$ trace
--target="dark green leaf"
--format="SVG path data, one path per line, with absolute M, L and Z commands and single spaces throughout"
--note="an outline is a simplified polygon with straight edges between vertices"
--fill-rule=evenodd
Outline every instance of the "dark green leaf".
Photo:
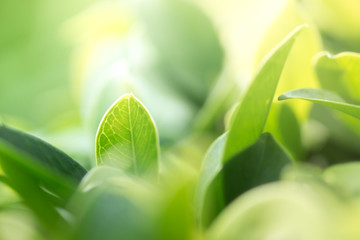
M 28 155 L 40 165 L 68 178 L 78 183 L 86 173 L 86 170 L 70 157 L 61 151 L 40 139 L 20 131 L 7 127 L 3 125 L 0 125 L 0 143 L 7 145 L 8 144 L 19 150 L 19 151 Z M 29 162 L 25 163 L 22 164 L 28 165 L 33 164 Z M 0 149 L 0 155 L 1 153 L 1 147 Z
M 225 203 L 227 204 L 246 191 L 263 184 L 278 180 L 280 178 L 280 174 L 284 166 L 291 163 L 293 161 L 289 156 L 280 146 L 269 133 L 264 133 L 258 140 L 257 142 L 232 158 L 223 166 L 222 175 L 224 189 Z
M 210 149 L 205 160 L 203 170 L 200 176 L 199 185 L 196 194 L 195 202 L 196 216 L 199 224 L 207 226 L 223 209 L 227 205 L 238 196 L 250 189 L 266 183 L 278 180 L 283 167 L 293 161 L 289 156 L 274 139 L 270 133 L 265 133 L 252 145 L 233 157 L 223 165 L 222 163 L 220 154 L 223 152 L 227 135 L 224 135 L 216 141 Z
M 33 211 L 38 218 L 40 222 L 44 225 L 46 230 L 53 232 L 57 225 L 60 223 L 64 224 L 60 215 L 56 210 L 53 202 L 50 196 L 53 195 L 42 189 L 39 185 L 39 177 L 36 172 L 31 172 L 21 164 L 21 160 L 30 160 L 25 158 L 21 158 L 21 155 L 17 156 L 6 155 L 2 152 L 0 159 L 1 165 L 9 180 L 9 184 L 21 197 L 24 201 L 27 206 Z M 56 187 L 54 182 L 49 184 L 45 182 L 44 184 L 47 188 L 50 184 L 54 187 Z M 59 188 L 63 188 L 64 183 L 59 182 Z M 60 193 L 52 188 L 51 188 L 55 193 Z M 49 182 L 53 181 L 55 179 L 49 179 Z M 64 180 L 62 179 L 58 179 L 59 181 Z M 59 190 L 62 192 L 64 190 Z
M 5 126 L 0 126 L 0 163 L 10 185 L 21 197 L 24 201 L 35 213 L 50 232 L 60 223 L 65 224 L 61 216 L 55 208 L 55 206 L 63 207 L 76 188 L 76 182 L 79 182 L 86 172 L 81 166 L 65 154 L 47 143 L 39 139 L 25 133 L 10 128 Z

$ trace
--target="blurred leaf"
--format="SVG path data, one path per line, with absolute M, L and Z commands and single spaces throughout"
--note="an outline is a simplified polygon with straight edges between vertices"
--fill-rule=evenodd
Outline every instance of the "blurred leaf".
M 40 139 L 20 131 L 7 127 L 3 125 L 0 125 L 0 142 L 11 145 L 22 152 L 32 157 L 37 163 L 42 165 L 46 168 L 48 168 L 57 173 L 74 181 L 75 182 L 79 182 L 86 173 L 86 170 L 75 161 L 66 154 Z M 23 163 L 26 164 L 31 165 L 31 163 Z
M 336 111 L 323 105 L 318 104 L 314 104 L 310 113 L 310 116 L 312 120 L 304 129 L 304 144 L 307 145 L 310 154 L 307 160 L 321 167 L 326 167 L 330 165 L 352 161 L 355 159 L 360 159 L 360 154 L 359 143 L 360 139 L 356 131 L 355 131 L 347 125 L 346 126 L 340 117 L 339 119 L 339 114 L 344 115 L 341 117 L 347 117 L 352 118 L 359 122 L 359 119 L 358 119 L 340 111 Z M 357 127 L 359 124 L 353 126 Z
M 86 172 L 80 165 L 65 154 L 47 143 L 37 138 L 19 131 L 4 126 L 0 126 L 0 162 L 9 184 L 22 198 L 27 206 L 31 208 L 51 234 L 59 224 L 65 224 L 65 222 L 58 212 L 55 207 L 63 207 L 75 190 L 76 186 Z
M 217 127 L 222 133 L 224 128 L 223 124 L 216 126 L 216 123 L 220 118 L 222 122 L 227 110 L 239 99 L 240 94 L 241 90 L 238 84 L 229 75 L 229 73 L 224 73 L 218 80 L 209 94 L 204 104 L 198 113 L 194 122 L 193 127 L 196 130 L 201 132 L 204 131 L 208 131 L 213 128 Z
M 342 239 L 342 236 L 348 236 L 350 228 L 347 228 L 348 221 L 341 217 L 348 213 L 342 204 L 344 204 L 327 188 L 314 182 L 306 181 L 300 183 L 294 182 L 279 182 L 265 185 L 254 189 L 246 193 L 238 198 L 223 211 L 211 226 L 207 232 L 207 239 L 213 240 L 232 239 L 245 239 L 249 240 L 268 239 L 282 239 L 280 240 L 291 239 L 324 240 L 331 239 Z
M 193 239 L 194 232 L 195 228 L 194 221 L 194 214 L 193 207 L 189 199 L 191 199 L 193 191 L 193 182 L 185 182 L 179 186 L 176 186 L 175 189 L 167 190 L 167 192 L 163 192 L 163 196 L 166 200 L 162 202 L 159 213 L 159 226 L 157 240 L 166 240 L 170 239 L 175 240 L 189 240 Z M 179 181 L 183 180 L 177 179 Z
M 359 96 L 360 88 L 359 78 L 360 72 L 360 54 L 349 52 L 345 52 L 335 55 L 331 55 L 326 52 L 322 52 L 316 59 L 315 68 L 317 76 L 322 88 L 336 93 L 348 103 L 356 104 L 360 104 L 360 94 Z M 350 147 L 360 140 L 360 136 L 359 119 L 341 112 L 334 112 L 332 118 L 337 122 L 336 127 L 329 128 L 332 135 L 336 132 L 343 133 L 335 136 L 331 136 L 333 140 L 346 147 Z M 356 143 L 353 149 L 347 152 L 358 151 L 358 146 Z M 345 157 L 337 157 L 339 160 Z M 331 121 L 330 120 L 322 120 L 325 122 Z M 336 151 L 340 153 L 340 150 Z
M 103 184 L 111 179 L 120 177 L 126 174 L 122 171 L 116 168 L 105 166 L 95 166 L 95 167 L 91 169 L 83 179 L 79 187 L 79 189 L 84 190 L 82 191 L 87 191 L 93 188 Z
M 151 235 L 151 221 L 136 203 L 127 197 L 116 192 L 103 189 L 96 188 L 85 194 L 80 198 L 78 198 L 75 207 L 77 208 L 76 215 L 81 217 L 75 225 L 73 236 L 66 239 L 87 240 L 95 240 L 102 239 L 106 240 L 121 239 L 127 240 L 144 239 L 154 239 Z
M 62 239 L 123 239 L 127 240 L 134 239 L 154 239 L 155 224 L 154 213 L 159 209 L 156 201 L 158 194 L 157 190 L 154 185 L 141 179 L 129 175 L 123 174 L 118 170 L 110 167 L 97 167 L 85 177 L 81 187 L 76 193 L 68 205 L 68 210 L 74 214 L 73 223 L 73 232 L 68 236 Z
M 304 163 L 297 163 L 295 164 L 289 165 L 284 168 L 282 172 L 281 180 L 298 182 L 298 183 L 310 181 L 314 181 L 318 183 L 324 184 L 325 183 L 322 178 L 323 170 L 323 169 L 315 165 Z
M 204 158 L 199 177 L 198 184 L 195 194 L 195 215 L 197 220 L 200 224 L 204 221 L 202 220 L 204 212 L 208 209 L 204 209 L 204 204 L 206 193 L 211 183 L 219 172 L 221 171 L 222 167 L 222 160 L 226 142 L 227 138 L 227 132 L 218 138 L 210 147 Z
M 116 168 L 111 167 L 107 166 L 96 166 L 86 175 L 80 185 L 76 194 L 80 194 L 84 193 L 89 192 L 94 189 L 100 189 L 100 191 L 106 190 L 113 191 L 127 196 L 132 198 L 134 202 L 142 203 L 140 205 L 149 200 L 150 199 L 139 197 L 143 194 L 148 194 L 152 196 L 158 196 L 158 190 L 154 184 L 152 184 L 152 180 L 140 178 L 130 174 L 128 174 Z M 75 195 L 75 199 L 79 196 Z
M 318 79 L 323 89 L 335 92 L 348 102 L 356 101 L 358 104 L 360 101 L 360 82 L 358 81 L 360 73 L 360 55 L 356 53 L 343 53 L 333 56 L 325 52 L 318 57 L 316 61 L 315 67 Z
M 15 153 L 7 155 L 3 151 L 0 157 L 0 161 L 3 169 L 9 179 L 11 187 L 19 194 L 29 208 L 33 211 L 45 228 L 46 234 L 52 234 L 58 225 L 65 223 L 60 215 L 56 210 L 51 197 L 52 193 L 45 192 L 39 185 L 39 178 L 47 185 L 51 184 L 56 187 L 55 179 L 59 181 L 57 184 L 59 188 L 63 188 L 66 182 L 60 182 L 64 179 L 56 179 L 55 177 L 46 179 L 40 177 L 38 173 L 30 172 L 20 164 L 22 160 L 30 160 L 25 157 Z M 64 191 L 63 189 L 55 191 L 53 187 L 54 192 Z
M 25 208 L 19 208 L 17 209 L 13 208 L 9 208 L 2 211 L 0 211 L 0 239 L 9 240 L 33 240 L 35 239 L 40 240 L 44 240 L 48 238 L 41 236 L 39 229 L 37 227 L 32 214 Z
M 205 155 L 209 147 L 215 139 L 215 135 L 204 133 L 196 133 L 188 136 L 182 139 L 175 144 L 170 147 L 164 147 L 161 164 L 161 171 L 165 169 L 165 164 L 172 162 L 178 162 L 181 164 L 188 165 L 188 167 L 192 168 L 195 173 L 199 172 Z
M 299 89 L 291 91 L 285 93 L 279 97 L 279 100 L 294 99 L 301 99 L 321 104 L 330 108 L 335 109 L 350 115 L 359 119 L 360 119 L 360 106 L 358 105 L 350 104 L 346 102 L 342 99 L 336 94 L 325 90 L 315 89 Z
M 235 111 L 231 120 L 229 134 L 224 154 L 224 160 L 226 161 L 256 141 L 263 131 L 266 121 L 272 102 L 278 81 L 287 58 L 293 44 L 297 35 L 301 31 L 302 27 L 298 27 L 292 32 L 274 49 L 267 56 L 262 64 L 259 68 L 257 73 L 254 77 L 253 82 Z
M 306 14 L 310 16 L 319 29 L 326 41 L 330 40 L 334 43 L 329 47 L 333 47 L 335 51 L 359 51 L 360 47 L 359 43 L 360 37 L 359 31 L 354 30 L 360 28 L 360 15 L 358 14 L 360 10 L 360 4 L 358 1 L 348 0 L 298 0 L 301 4 L 306 12 Z M 328 47 L 330 46 L 326 45 L 324 46 Z
M 62 152 L 45 142 L 39 139 L 27 134 L 5 126 L 0 126 L 0 159 L 1 165 L 9 183 L 26 201 L 31 200 L 31 194 L 36 195 L 37 192 L 53 204 L 58 205 L 63 205 L 76 188 L 76 183 L 80 181 L 83 176 L 86 172 L 79 164 Z M 52 193 L 47 192 L 39 188 L 44 188 Z M 23 187 L 22 181 L 26 182 Z M 55 199 L 52 194 L 56 195 Z
M 128 94 L 123 96 L 109 108 L 102 121 L 97 132 L 96 143 L 96 156 L 98 164 L 104 164 L 116 167 L 136 175 L 141 175 L 147 172 L 153 167 L 158 168 L 158 138 L 156 129 L 153 121 L 149 113 L 143 105 L 131 94 Z
M 339 190 L 344 192 L 354 197 L 360 197 L 360 181 L 359 177 L 360 167 L 360 163 L 356 162 L 350 162 L 352 163 L 338 164 L 330 167 L 326 169 L 323 173 L 323 177 L 326 182 L 339 188 Z
M 209 18 L 194 4 L 190 2 L 181 0 L 152 0 L 141 2 L 138 6 L 140 18 L 148 34 L 150 40 L 156 48 L 159 59 L 159 71 L 160 75 L 166 78 L 167 83 L 197 104 L 201 104 L 205 100 L 207 93 L 219 74 L 222 68 L 224 54 L 216 31 Z

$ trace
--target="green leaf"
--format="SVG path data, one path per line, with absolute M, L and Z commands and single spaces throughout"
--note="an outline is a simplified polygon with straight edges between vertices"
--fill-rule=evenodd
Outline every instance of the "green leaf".
M 309 24 L 307 28 L 303 30 L 301 34 L 296 41 L 286 62 L 286 66 L 283 70 L 275 94 L 277 96 L 284 92 L 299 88 L 314 88 L 318 86 L 318 82 L 313 67 L 313 57 L 323 48 L 320 36 L 316 27 L 311 24 Z M 274 47 L 286 34 L 297 26 L 309 23 L 308 19 L 304 15 L 302 11 L 299 11 L 299 5 L 298 1 L 283 1 L 283 8 L 271 25 L 267 29 L 266 33 L 263 36 L 257 50 L 256 62 L 258 63 L 270 49 Z M 302 103 L 292 104 L 292 108 L 295 112 L 300 121 L 306 120 L 311 103 L 303 102 Z
M 37 172 L 32 172 L 22 166 L 21 161 L 24 160 L 30 160 L 32 159 L 20 158 L 23 156 L 13 156 L 2 153 L 0 157 L 1 165 L 9 180 L 10 186 L 20 195 L 24 202 L 35 214 L 43 225 L 50 233 L 54 231 L 58 223 L 65 223 L 59 213 L 56 211 L 53 200 L 48 192 L 43 190 L 40 186 L 43 182 L 47 189 L 50 184 L 55 188 L 50 188 L 54 194 L 58 194 L 60 191 L 55 189 L 56 185 L 55 180 L 56 178 L 51 179 L 50 177 L 41 179 Z M 59 178 L 58 188 L 62 189 L 64 183 L 60 181 L 64 179 Z M 38 183 L 40 178 L 40 184 Z M 45 181 L 49 180 L 49 182 Z
M 350 102 L 355 101 L 360 102 L 360 97 L 359 93 L 360 89 L 360 82 L 358 81 L 358 77 L 360 74 L 360 54 L 354 53 L 343 53 L 333 56 L 326 52 L 325 52 L 318 56 L 316 61 L 315 68 L 317 75 L 319 81 L 323 89 L 335 92 L 341 96 L 345 100 Z
M 279 140 L 292 155 L 294 159 L 299 160 L 303 159 L 303 152 L 301 138 L 301 127 L 299 122 L 293 110 L 289 105 L 283 104 L 280 111 L 278 118 L 278 128 L 281 135 L 281 139 Z
M 28 185 L 32 182 L 42 188 L 44 188 L 64 200 L 68 199 L 71 195 L 76 187 L 76 183 L 80 181 L 85 174 L 86 170 L 64 153 L 47 143 L 35 137 L 25 133 L 2 125 L 0 128 L 0 162 L 5 174 L 14 188 L 20 195 L 28 193 L 27 187 L 21 185 L 18 179 L 25 178 L 29 180 Z
M 313 0 L 303 0 L 297 3 L 301 4 L 301 8 L 316 26 L 321 34 L 322 34 L 324 47 L 334 52 L 345 51 L 349 51 L 350 50 L 358 52 L 360 51 L 359 40 L 360 42 L 360 32 L 355 30 L 360 28 L 360 17 L 358 13 L 360 6 L 360 2 L 351 0 L 339 1 Z
M 6 149 L 6 145 L 11 145 L 19 151 L 28 155 L 38 164 L 74 181 L 75 182 L 79 182 L 86 173 L 86 171 L 83 167 L 70 157 L 61 151 L 40 139 L 25 133 L 8 127 L 0 124 L 0 156 Z M 24 162 L 21 164 L 27 165 L 31 165 L 31 162 Z
M 66 224 L 64 220 L 55 207 L 64 207 L 67 201 L 76 189 L 76 183 L 80 181 L 83 176 L 86 172 L 82 167 L 68 156 L 62 152 L 43 141 L 30 135 L 5 126 L 0 126 L 0 161 L 2 169 L 10 186 L 21 196 L 27 206 L 29 206 L 48 230 L 53 233 L 58 223 Z
M 251 189 L 263 184 L 278 180 L 283 167 L 291 163 L 292 161 L 291 157 L 283 150 L 270 133 L 264 133 L 258 140 L 257 142 L 232 158 L 223 165 L 222 176 L 224 191 L 224 198 L 226 205 L 232 201 L 238 196 Z
M 166 240 L 170 239 L 174 240 L 193 239 L 193 235 L 195 230 L 193 206 L 189 204 L 189 198 L 193 196 L 193 188 L 194 186 L 192 181 L 187 182 L 183 182 L 178 185 L 180 186 L 171 186 L 170 188 L 166 188 L 166 192 L 162 192 L 164 200 L 161 201 L 161 206 L 159 210 L 158 223 L 159 228 L 157 231 L 158 233 L 157 240 Z M 178 179 L 179 182 L 183 180 Z
M 353 197 L 360 197 L 360 180 L 359 176 L 360 168 L 360 162 L 349 162 L 351 163 L 338 164 L 330 167 L 326 169 L 323 173 L 323 177 L 325 181 L 329 184 L 337 187 L 343 192 Z
M 125 175 L 126 174 L 122 171 L 116 168 L 105 166 L 95 166 L 95 167 L 91 169 L 83 179 L 79 186 L 78 190 L 79 189 L 83 191 L 88 191 L 93 188 L 103 184 L 107 181 L 120 177 Z
M 328 187 L 313 181 L 304 181 L 300 182 L 286 181 L 282 181 L 261 186 L 250 191 L 239 197 L 223 211 L 221 213 L 207 231 L 206 238 L 212 240 L 235 239 L 244 239 L 248 240 L 269 239 L 329 239 L 333 236 L 344 236 L 342 235 L 337 235 L 339 228 L 330 226 L 340 226 L 346 229 L 349 225 L 349 221 L 339 220 L 345 214 L 344 209 L 343 201 L 339 201 L 339 196 L 335 195 Z
M 0 209 L 0 239 L 12 240 L 25 239 L 34 239 L 43 240 L 47 237 L 41 236 L 38 228 L 33 220 L 32 214 L 28 211 L 24 211 L 24 208 L 19 207 L 9 206 L 8 205 L 7 209 Z
M 292 162 L 291 158 L 274 139 L 270 133 L 264 133 L 257 141 L 257 142 L 233 157 L 223 165 L 221 160 L 225 145 L 227 135 L 225 134 L 220 137 L 214 143 L 207 154 L 200 176 L 199 183 L 195 197 L 195 207 L 197 221 L 201 225 L 208 225 L 224 207 L 241 194 L 250 189 L 266 183 L 278 180 L 281 172 L 284 166 Z
M 86 176 L 77 192 L 68 204 L 67 209 L 74 214 L 73 223 L 73 231 L 69 236 L 65 236 L 60 239 L 132 239 L 159 239 L 153 237 L 155 226 L 154 212 L 158 209 L 158 200 L 159 193 L 157 188 L 149 182 L 135 176 L 123 173 L 123 172 L 111 167 L 102 166 L 93 168 Z
M 286 148 L 295 160 L 303 160 L 304 151 L 302 148 L 301 136 L 300 125 L 299 121 L 293 109 L 290 105 L 285 102 L 277 102 L 272 105 L 264 131 L 269 132 Z
M 285 38 L 265 59 L 263 63 L 260 67 L 243 99 L 235 111 L 231 120 L 229 134 L 224 154 L 224 160 L 226 161 L 256 141 L 263 131 L 266 121 L 273 99 L 277 84 L 288 55 L 292 47 L 296 37 L 302 28 L 303 27 L 298 27 Z
M 82 194 L 77 197 L 72 203 L 75 209 L 76 216 L 82 216 L 75 220 L 74 232 L 73 232 L 71 237 L 68 236 L 62 239 L 96 240 L 99 239 L 109 240 L 116 239 L 153 239 L 152 234 L 153 221 L 134 200 L 108 187 L 98 187 Z
M 301 99 L 313 102 L 318 103 L 331 108 L 345 113 L 350 115 L 356 118 L 360 119 L 360 106 L 358 105 L 350 104 L 346 102 L 336 94 L 325 90 L 315 89 L 308 89 L 299 89 L 290 91 L 283 94 L 278 98 L 279 100 L 296 99 Z
M 208 191 L 212 192 L 210 185 L 216 186 L 215 195 L 222 191 L 222 187 L 218 183 L 213 183 L 214 179 L 222 169 L 223 163 L 255 142 L 260 136 L 263 130 L 271 104 L 280 74 L 290 50 L 294 42 L 296 36 L 303 27 L 298 27 L 276 48 L 269 55 L 265 62 L 260 68 L 253 82 L 243 100 L 237 108 L 233 116 L 229 133 L 222 135 L 210 148 L 204 160 L 200 175 L 199 182 L 195 196 L 195 207 L 197 221 L 201 224 L 208 221 L 201 218 L 213 218 L 210 212 L 210 217 L 204 216 L 208 214 L 203 211 L 204 204 L 208 204 L 207 196 Z M 218 199 L 220 203 L 210 203 L 210 205 L 221 205 L 222 200 Z M 211 208 L 219 208 L 217 207 L 211 206 Z
M 360 105 L 360 84 L 359 80 L 360 70 L 360 54 L 350 52 L 346 52 L 335 55 L 331 55 L 327 52 L 323 52 L 317 57 L 315 67 L 317 77 L 322 89 L 336 93 L 347 102 L 353 104 Z M 347 131 L 353 132 L 350 135 L 344 132 L 343 135 L 347 138 L 347 142 L 355 142 L 359 141 L 360 134 L 359 119 L 357 119 L 341 112 L 334 112 L 334 116 L 338 126 L 343 125 L 347 128 Z M 351 146 L 342 139 L 335 137 L 339 142 L 343 142 L 345 146 Z M 337 130 L 340 132 L 339 127 L 336 128 L 338 129 L 330 128 L 330 134 Z M 350 137 L 356 135 L 355 139 Z M 359 149 L 356 145 L 354 149 Z
M 210 147 L 204 158 L 199 177 L 198 184 L 195 194 L 195 213 L 197 221 L 201 224 L 202 220 L 204 211 L 204 203 L 207 191 L 211 183 L 219 172 L 221 171 L 222 167 L 222 159 L 225 146 L 227 138 L 227 133 L 222 134 Z
M 97 163 L 113 166 L 136 175 L 141 175 L 148 171 L 153 167 L 157 168 L 158 162 L 158 137 L 156 128 L 152 119 L 149 113 L 139 100 L 135 98 L 131 93 L 123 96 L 111 106 L 103 118 L 98 130 L 96 138 L 96 153 Z

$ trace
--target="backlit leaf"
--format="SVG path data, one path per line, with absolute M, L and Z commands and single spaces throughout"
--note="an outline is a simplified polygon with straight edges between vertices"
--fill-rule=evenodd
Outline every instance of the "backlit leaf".
M 256 141 L 263 131 L 266 121 L 280 76 L 288 55 L 296 38 L 302 27 L 298 27 L 283 40 L 265 59 L 263 63 L 260 67 L 243 99 L 240 103 L 235 111 L 231 120 L 229 134 L 224 154 L 224 160 L 226 161 Z
M 359 96 L 360 86 L 359 78 L 360 72 L 360 54 L 348 52 L 347 53 L 343 53 L 333 56 L 326 52 L 324 52 L 318 57 L 316 61 L 315 68 L 317 75 L 319 81 L 323 89 L 335 92 L 347 101 L 353 101 L 360 102 L 360 94 Z
M 107 112 L 102 120 L 97 133 L 96 142 L 96 153 L 97 163 L 114 166 L 127 172 L 137 175 L 141 175 L 148 171 L 153 167 L 157 167 L 158 163 L 158 140 L 157 131 L 150 115 L 144 106 L 130 93 L 121 97 Z
M 350 104 L 346 102 L 335 93 L 324 90 L 316 89 L 296 89 L 298 90 L 293 90 L 285 93 L 280 96 L 278 100 L 295 99 L 301 99 L 313 102 L 318 103 L 331 108 L 345 113 L 357 118 L 360 119 L 360 105 Z

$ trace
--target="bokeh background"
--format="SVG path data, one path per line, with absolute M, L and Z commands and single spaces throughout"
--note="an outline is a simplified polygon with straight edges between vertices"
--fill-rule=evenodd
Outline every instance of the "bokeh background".
M 293 89 L 310 87 L 333 91 L 350 103 L 360 104 L 360 0 L 95 0 L 0 0 L 0 122 L 31 133 L 49 142 L 74 158 L 90 171 L 79 185 L 68 206 L 66 201 L 56 208 L 71 225 L 67 232 L 60 227 L 52 233 L 56 238 L 91 239 L 112 239 L 117 238 L 148 239 L 149 232 L 154 233 L 155 239 L 234 239 L 240 236 L 246 239 L 309 239 L 318 240 L 359 239 L 360 203 L 359 199 L 360 121 L 354 118 L 318 105 L 300 101 L 276 101 L 279 95 Z M 279 181 L 254 188 L 241 195 L 222 211 L 208 229 L 200 229 L 195 220 L 193 199 L 200 186 L 201 165 L 206 151 L 214 140 L 225 132 L 234 109 L 241 99 L 263 58 L 294 28 L 303 24 L 307 25 L 294 44 L 283 71 L 265 128 L 297 163 L 284 169 Z M 114 169 L 101 166 L 95 168 L 95 135 L 103 115 L 116 99 L 131 91 L 149 109 L 158 129 L 161 148 L 160 160 L 162 185 L 153 179 L 146 181 Z M 7 186 L 6 176 L 0 176 L 0 226 L 0 239 L 50 239 L 44 233 L 42 224 L 51 225 L 47 218 L 39 219 L 32 210 L 43 210 L 42 205 L 33 208 L 17 193 Z M 21 171 L 14 170 L 22 189 L 31 196 L 38 197 L 30 188 Z M 39 183 L 33 188 L 54 195 Z M 211 207 L 204 209 L 205 215 L 213 211 Z
M 124 93 L 132 92 L 147 106 L 154 118 L 160 133 L 161 146 L 167 151 L 196 159 L 194 164 L 200 164 L 202 155 L 213 139 L 224 131 L 233 105 L 240 99 L 261 59 L 294 27 L 303 24 L 309 26 L 294 48 L 283 73 L 277 96 L 286 91 L 301 87 L 318 87 L 319 83 L 314 66 L 314 62 L 318 53 L 325 50 L 333 54 L 345 51 L 360 51 L 360 2 L 353 0 L 298 0 L 256 0 L 252 1 L 236 0 L 163 0 L 101 1 L 93 0 L 63 1 L 33 0 L 29 1 L 0 0 L 0 117 L 2 122 L 30 132 L 43 138 L 68 153 L 88 168 L 94 165 L 94 140 L 97 127 L 107 108 Z M 299 122 L 303 123 L 312 112 L 312 121 L 301 126 L 299 140 L 302 147 L 291 152 L 298 158 L 310 160 L 320 165 L 328 165 L 335 161 L 348 161 L 360 156 L 360 151 L 352 143 L 359 140 L 359 134 L 354 127 L 358 122 L 352 119 L 344 121 L 336 117 L 337 125 L 335 132 L 320 119 L 333 112 L 321 109 L 314 111 L 306 103 L 293 103 L 292 107 Z M 270 120 L 267 127 L 276 136 L 276 126 Z M 360 100 L 355 96 L 355 102 Z

